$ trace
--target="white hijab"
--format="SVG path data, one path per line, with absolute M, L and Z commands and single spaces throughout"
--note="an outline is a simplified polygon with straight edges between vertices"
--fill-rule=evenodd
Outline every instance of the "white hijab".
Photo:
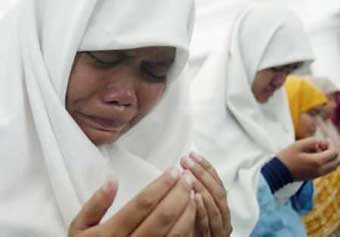
M 257 103 L 251 91 L 251 85 L 258 70 L 301 61 L 308 61 L 312 59 L 312 53 L 308 44 L 308 40 L 297 17 L 286 9 L 267 4 L 259 4 L 249 7 L 243 11 L 235 21 L 232 32 L 228 32 L 226 39 L 207 60 L 193 81 L 192 92 L 195 123 L 194 124 L 195 132 L 193 137 L 196 149 L 211 160 L 218 170 L 228 191 L 228 196 L 234 230 L 232 237 L 240 237 L 249 236 L 256 223 L 258 216 L 257 191 L 258 179 L 262 165 L 274 156 L 281 149 L 294 141 L 294 132 L 285 93 L 283 89 L 278 90 L 268 103 L 264 105 Z
M 189 62 L 190 73 L 193 78 L 195 75 L 214 48 L 224 40 L 226 30 L 230 29 L 234 20 L 239 14 L 239 12 L 245 9 L 251 0 L 230 0 L 226 1 L 214 0 L 196 0 L 196 12 L 194 29 L 190 49 L 190 57 Z
M 332 94 L 339 91 L 340 90 L 338 86 L 332 81 L 329 79 L 325 77 L 307 76 L 305 77 L 310 80 L 311 80 L 313 84 L 323 92 L 326 96 L 330 94 Z
M 68 225 L 80 209 L 83 203 L 103 184 L 108 176 L 118 177 L 120 187 L 114 206 L 109 212 L 107 217 L 121 207 L 148 183 L 157 177 L 164 168 L 178 163 L 181 154 L 187 152 L 189 140 L 190 122 L 187 110 L 188 93 L 187 82 L 182 79 L 176 79 L 183 69 L 188 57 L 188 48 L 193 20 L 193 4 L 191 0 L 145 0 L 141 1 L 127 0 L 21 0 L 0 22 L 1 35 L 0 40 L 0 144 L 1 148 L 0 175 L 0 225 L 1 235 L 13 237 L 30 236 L 38 237 L 55 236 L 65 236 Z M 98 148 L 91 143 L 69 115 L 64 106 L 66 90 L 73 61 L 77 51 L 106 50 L 142 47 L 147 46 L 172 46 L 177 48 L 176 61 L 169 76 L 170 84 L 160 104 L 124 138 L 123 144 Z
M 327 77 L 332 81 L 339 86 L 340 84 L 340 71 L 339 67 L 340 53 L 340 14 L 333 14 L 322 20 L 316 23 L 312 24 L 309 28 L 309 33 L 311 41 L 312 46 L 315 53 L 315 61 L 312 66 L 313 75 L 320 77 Z

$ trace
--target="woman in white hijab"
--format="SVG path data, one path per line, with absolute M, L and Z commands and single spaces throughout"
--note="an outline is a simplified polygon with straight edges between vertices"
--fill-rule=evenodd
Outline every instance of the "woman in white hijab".
M 209 158 L 218 171 L 228 191 L 228 198 L 231 211 L 231 222 L 234 230 L 232 236 L 237 237 L 249 236 L 258 220 L 259 212 L 259 205 L 256 196 L 259 191 L 259 203 L 263 203 L 261 191 L 265 192 L 270 208 L 275 205 L 282 210 L 285 206 L 273 198 L 272 191 L 281 202 L 287 203 L 288 199 L 300 188 L 300 183 L 285 184 L 295 181 L 307 179 L 314 176 L 320 172 L 330 157 L 336 156 L 336 152 L 331 147 L 317 154 L 309 154 L 311 147 L 315 147 L 320 142 L 315 139 L 304 140 L 289 146 L 294 140 L 294 132 L 284 89 L 280 89 L 285 80 L 286 76 L 303 62 L 310 62 L 312 58 L 312 53 L 308 43 L 308 39 L 297 17 L 283 7 L 276 7 L 269 4 L 258 4 L 247 8 L 236 18 L 234 25 L 225 42 L 212 53 L 199 72 L 193 82 L 192 90 L 195 124 L 195 133 L 193 138 L 198 151 Z M 278 176 L 289 175 L 289 180 L 279 180 L 274 190 L 269 188 L 262 176 L 259 186 L 259 180 L 262 166 L 276 156 L 280 157 L 272 160 L 282 168 L 271 173 Z M 266 221 L 268 226 L 272 225 L 276 218 L 280 218 L 280 209 L 272 210 L 271 215 Z M 276 236 L 278 230 L 273 225 L 269 236 Z M 320 164 L 314 166 L 315 159 L 319 159 Z M 273 216 L 276 210 L 279 216 Z M 288 205 L 288 211 L 293 209 Z M 301 175 L 305 173 L 308 177 Z
M 24 0 L 19 2 L 0 20 L 0 28 L 2 33 L 0 51 L 0 131 L 1 136 L 0 209 L 0 224 L 1 236 L 17 237 L 22 236 L 42 237 L 51 236 L 65 236 L 68 230 L 70 236 L 158 236 L 178 234 L 189 235 L 194 229 L 196 214 L 210 208 L 203 209 L 201 204 L 209 192 L 205 187 L 202 195 L 193 188 L 200 181 L 207 183 L 193 172 L 185 171 L 181 174 L 178 168 L 171 169 L 156 179 L 167 167 L 178 164 L 180 156 L 187 153 L 189 146 L 190 122 L 187 110 L 188 87 L 185 80 L 177 79 L 187 61 L 193 15 L 193 4 L 191 0 L 142 1 L 124 0 L 104 0 L 100 1 L 80 0 Z M 223 197 L 224 189 L 208 164 L 201 174 L 210 178 L 210 186 Z M 139 122 L 158 102 L 162 98 L 161 102 L 143 121 Z M 117 181 L 110 178 L 100 190 L 106 179 L 111 176 L 118 180 L 120 187 L 117 195 Z M 221 198 L 219 204 L 226 210 L 226 200 Z M 118 143 L 117 139 L 127 131 L 126 137 Z M 156 180 L 149 186 L 141 191 L 151 180 Z M 198 159 L 197 164 L 206 162 Z M 114 205 L 109 209 L 114 199 Z

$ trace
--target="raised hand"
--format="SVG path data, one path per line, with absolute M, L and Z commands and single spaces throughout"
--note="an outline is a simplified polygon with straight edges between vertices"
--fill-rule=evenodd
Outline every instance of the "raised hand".
M 330 141 L 322 141 L 318 139 L 314 138 L 306 138 L 296 142 L 284 149 L 278 154 L 278 158 L 287 166 L 296 181 L 303 181 L 313 179 L 317 177 L 322 176 L 334 170 L 338 167 L 340 163 L 340 159 L 337 150 L 334 146 Z
M 106 212 L 112 204 L 117 191 L 117 183 L 110 181 L 102 188 L 95 193 L 92 197 L 83 207 L 72 223 L 69 229 L 69 237 L 86 237 L 133 236 L 171 236 L 176 234 L 178 236 L 192 236 L 196 214 L 196 203 L 193 198 L 193 186 L 194 178 L 190 172 L 185 172 L 181 175 L 177 168 L 173 168 L 165 173 L 147 187 L 107 221 L 100 223 Z
M 230 236 L 232 229 L 230 221 L 230 214 L 227 202 L 225 189 L 222 182 L 213 166 L 206 160 L 197 154 L 192 153 L 181 160 L 181 164 L 184 169 L 190 170 L 195 177 L 194 187 L 197 206 L 196 236 L 201 236 L 205 237 L 210 236 Z

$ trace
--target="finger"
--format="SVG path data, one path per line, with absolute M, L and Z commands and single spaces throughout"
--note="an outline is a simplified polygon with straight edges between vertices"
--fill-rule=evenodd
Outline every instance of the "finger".
M 224 213 L 225 208 L 219 208 L 215 202 L 214 198 L 212 196 L 204 186 L 205 185 L 201 184 L 199 180 L 195 180 L 194 185 L 194 190 L 201 195 L 203 200 L 204 206 L 206 208 L 208 216 L 209 222 L 209 227 L 211 234 L 211 236 L 222 236 L 225 228 L 227 224 L 225 223 L 224 222 L 224 217 L 228 216 Z
M 312 154 L 310 154 L 311 159 L 316 161 L 319 163 L 317 164 L 323 165 L 330 162 L 334 161 L 338 156 L 337 150 L 333 148 L 330 148 L 326 150 L 318 153 Z
M 214 167 L 205 159 L 201 156 L 193 152 L 189 154 L 190 157 L 199 164 L 214 177 L 217 182 L 221 185 L 223 185 L 223 183 Z
M 323 150 L 320 145 L 321 144 L 316 144 L 315 148 L 315 152 L 322 152 Z
M 184 168 L 190 169 L 190 170 L 193 174 L 206 189 L 210 192 L 213 199 L 216 203 L 222 215 L 222 219 L 224 224 L 228 223 L 227 222 L 228 214 L 228 208 L 226 199 L 226 195 L 225 191 L 224 186 L 217 182 L 216 181 L 209 172 L 198 163 L 189 157 L 185 157 L 185 158 L 181 160 L 181 164 L 182 164 Z
M 150 184 L 140 193 L 135 197 L 125 206 L 113 217 L 106 222 L 104 224 L 107 233 L 113 233 L 119 236 L 128 236 L 131 232 L 135 230 L 140 223 L 146 218 L 161 201 L 172 189 L 176 184 L 180 176 L 180 172 L 178 168 L 175 167 L 168 170 L 156 180 Z M 122 228 L 115 229 L 117 226 Z
M 184 211 L 190 199 L 191 192 L 193 189 L 193 184 L 194 178 L 190 172 L 184 171 L 182 176 L 176 185 L 169 193 L 159 204 L 151 214 L 147 218 L 137 229 L 133 234 L 133 236 L 163 236 L 169 233 L 170 230 L 175 224 Z
M 171 230 L 167 236 L 172 237 L 172 236 L 185 237 L 190 236 L 194 229 L 196 214 L 196 203 L 194 199 L 195 194 L 192 190 L 191 197 L 191 199 L 188 204 L 183 214 L 182 215 L 178 220 L 178 221 Z
M 334 171 L 339 167 L 340 163 L 340 159 L 339 158 L 331 162 L 326 164 L 320 168 L 320 176 L 322 176 Z
M 329 146 L 329 142 L 327 141 L 320 141 L 319 146 L 318 146 L 322 151 L 327 150 Z
M 309 138 L 302 139 L 298 141 L 295 143 L 298 147 L 300 151 L 308 152 L 315 152 L 315 149 L 317 145 L 321 142 L 326 142 L 318 139 L 314 137 L 307 137 Z
M 197 218 L 196 224 L 197 222 L 197 228 L 199 232 L 201 237 L 210 237 L 211 235 L 209 225 L 209 220 L 207 211 L 202 198 L 201 194 L 195 194 L 195 198 L 197 209 L 197 213 L 196 220 Z
M 220 210 L 215 203 L 213 199 L 210 195 L 209 193 L 204 193 L 203 196 L 204 205 L 207 209 L 207 211 L 209 219 L 209 224 L 212 236 L 224 236 L 225 225 L 223 221 L 223 214 L 221 214 Z
M 205 159 L 201 156 L 195 153 L 190 153 L 191 158 L 201 165 L 204 169 L 210 173 L 221 186 L 222 189 L 220 189 L 219 194 L 216 195 L 217 198 L 214 200 L 216 201 L 218 206 L 222 212 L 222 217 L 224 225 L 225 226 L 229 226 L 230 224 L 230 213 L 229 208 L 227 203 L 226 192 L 224 185 L 218 174 L 216 170 L 211 164 L 208 160 Z M 219 199 L 218 196 L 221 195 Z
M 81 210 L 71 224 L 70 229 L 69 227 L 70 236 L 73 236 L 75 233 L 80 232 L 98 224 L 101 220 L 109 208 L 112 204 L 116 195 L 118 188 L 118 184 L 116 180 L 112 178 L 109 178 L 104 186 L 95 193 L 90 199 L 90 200 L 85 203 Z
M 193 174 L 213 195 L 213 196 L 220 197 L 224 199 L 225 199 L 225 192 L 224 187 L 222 183 L 219 179 L 214 177 L 215 175 L 212 166 L 206 161 L 202 159 L 198 161 L 199 158 L 191 156 L 188 156 L 181 159 L 181 165 L 185 168 L 190 170 Z

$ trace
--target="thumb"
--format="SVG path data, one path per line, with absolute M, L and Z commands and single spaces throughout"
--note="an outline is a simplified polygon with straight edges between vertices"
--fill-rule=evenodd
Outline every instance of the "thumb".
M 98 225 L 105 214 L 112 204 L 116 196 L 118 189 L 118 182 L 114 178 L 110 177 L 102 187 L 97 191 L 93 195 L 90 200 L 85 203 L 80 211 L 76 217 L 73 221 L 70 228 L 70 232 L 77 232 L 85 230 L 93 226 Z

